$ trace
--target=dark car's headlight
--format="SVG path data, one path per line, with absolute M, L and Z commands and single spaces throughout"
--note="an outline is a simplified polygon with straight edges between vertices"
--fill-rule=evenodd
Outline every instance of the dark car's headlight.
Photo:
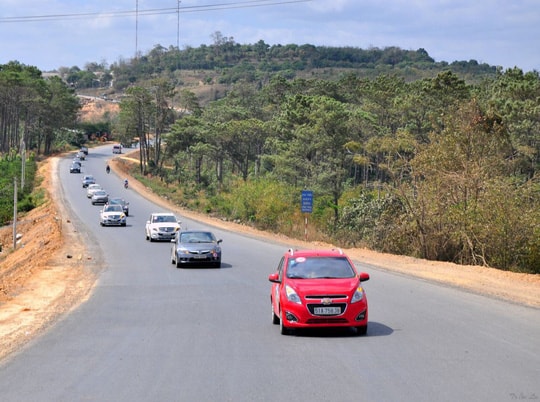
M 177 249 L 177 253 L 180 254 L 184 254 L 188 253 L 188 249 L 187 249 L 184 247 L 180 247 L 178 248 Z

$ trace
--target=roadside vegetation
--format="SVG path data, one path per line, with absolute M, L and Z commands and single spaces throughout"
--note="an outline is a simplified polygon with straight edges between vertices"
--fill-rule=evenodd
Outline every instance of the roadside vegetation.
M 18 212 L 27 212 L 40 205 L 44 198 L 42 191 L 37 189 L 38 185 L 36 177 L 37 164 L 35 159 L 32 155 L 28 160 L 23 160 L 20 155 L 13 152 L 0 157 L 0 227 L 13 220 L 15 200 L 15 190 L 17 195 L 16 199 Z
M 127 167 L 147 185 L 180 205 L 226 219 L 238 221 L 263 229 L 300 238 L 304 236 L 306 217 L 309 221 L 309 238 L 346 246 L 365 247 L 390 253 L 463 264 L 484 265 L 517 272 L 540 273 L 540 184 L 538 171 L 540 147 L 540 78 L 538 72 L 524 72 L 518 68 L 503 70 L 473 62 L 435 63 L 424 50 L 404 51 L 396 48 L 363 50 L 318 48 L 310 46 L 271 47 L 260 42 L 254 45 L 236 45 L 233 40 L 216 34 L 214 45 L 182 50 L 157 47 L 147 55 L 109 67 L 91 65 L 87 71 L 108 81 L 108 71 L 115 79 L 107 96 L 121 90 L 119 115 L 109 120 L 115 139 L 125 144 L 138 143 L 139 163 Z M 313 212 L 307 215 L 300 211 L 300 196 L 303 189 L 314 191 Z M 196 84 L 182 80 L 195 75 L 207 77 Z M 83 86 L 75 75 L 68 79 L 74 87 Z

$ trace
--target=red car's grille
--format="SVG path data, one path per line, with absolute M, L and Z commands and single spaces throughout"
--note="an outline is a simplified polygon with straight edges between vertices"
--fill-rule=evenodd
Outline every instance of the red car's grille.
M 316 299 L 318 300 L 327 298 L 328 299 L 346 299 L 347 297 L 346 295 L 342 294 L 323 294 L 319 295 L 306 295 L 305 298 L 308 299 Z

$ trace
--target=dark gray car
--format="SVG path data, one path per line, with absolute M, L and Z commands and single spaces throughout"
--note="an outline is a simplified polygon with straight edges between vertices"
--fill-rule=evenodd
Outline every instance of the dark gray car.
M 204 231 L 191 230 L 189 231 L 183 231 L 178 233 L 173 241 L 171 257 L 171 263 L 176 265 L 177 268 L 192 265 L 213 267 L 220 268 L 222 252 L 220 245 L 222 241 L 220 238 L 219 241 L 212 232 Z

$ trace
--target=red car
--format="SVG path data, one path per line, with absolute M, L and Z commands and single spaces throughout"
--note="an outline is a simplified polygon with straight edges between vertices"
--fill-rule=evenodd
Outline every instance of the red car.
M 290 250 L 282 257 L 276 272 L 269 276 L 269 280 L 272 284 L 271 291 L 272 319 L 274 324 L 280 324 L 281 334 L 288 334 L 294 328 L 340 327 L 355 327 L 359 335 L 366 335 L 368 323 L 368 307 L 367 298 L 361 282 L 369 280 L 369 273 L 358 273 L 352 261 L 340 249 L 324 250 Z

